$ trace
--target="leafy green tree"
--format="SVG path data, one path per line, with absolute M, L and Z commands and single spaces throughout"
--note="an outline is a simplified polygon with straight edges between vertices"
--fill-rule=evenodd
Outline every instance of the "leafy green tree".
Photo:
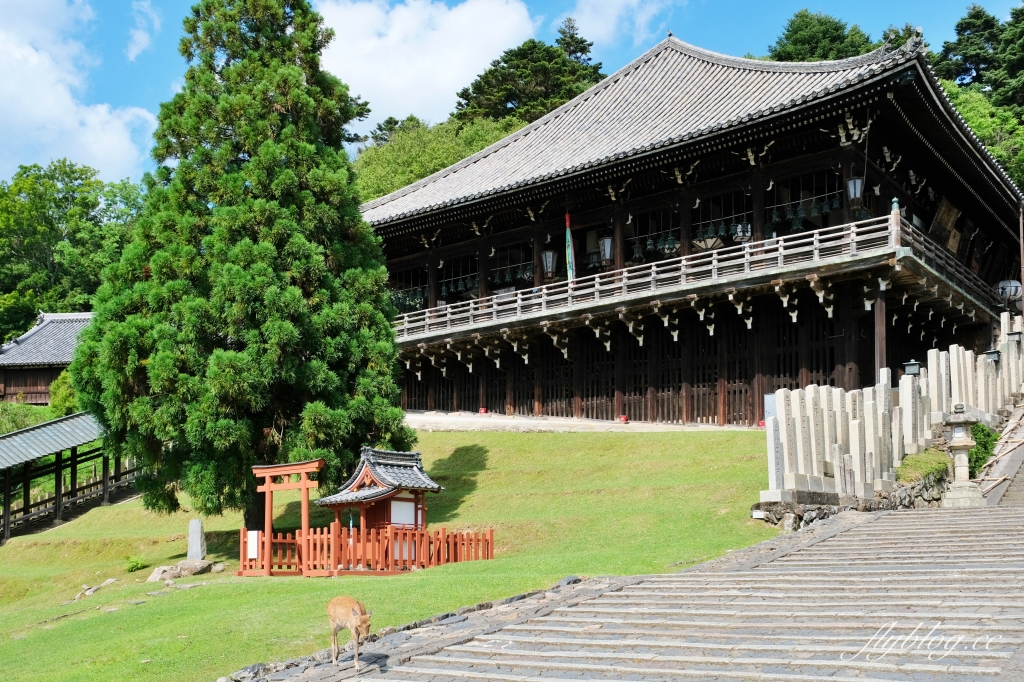
M 66 368 L 58 376 L 50 385 L 50 408 L 55 419 L 61 417 L 73 414 L 78 412 L 77 397 L 71 382 L 70 374 Z
M 589 53 L 591 43 L 584 40 L 576 33 L 575 24 L 568 18 L 560 30 L 559 44 L 552 45 L 533 39 L 528 40 L 518 47 L 507 50 L 468 86 L 459 91 L 454 117 L 460 120 L 483 118 L 501 119 L 514 117 L 527 122 L 532 122 L 585 91 L 605 77 L 600 71 L 601 64 L 590 64 Z
M 946 80 L 952 80 L 962 85 L 980 84 L 985 82 L 986 73 L 999 66 L 998 53 L 1004 27 L 998 18 L 989 13 L 981 5 L 973 4 L 968 7 L 966 15 L 955 24 L 956 40 L 943 43 L 942 50 L 932 56 L 932 64 L 938 76 Z
M 841 59 L 860 55 L 875 49 L 878 45 L 872 42 L 870 37 L 856 24 L 849 26 L 840 19 L 821 12 L 813 13 L 806 9 L 800 9 L 787 22 L 782 33 L 774 44 L 768 47 L 768 58 L 774 61 L 801 62 Z
M 141 188 L 128 181 L 106 184 L 99 180 L 94 169 L 59 159 L 44 168 L 37 165 L 19 167 L 10 183 L 0 183 L 0 339 L 8 340 L 31 327 L 40 309 L 50 312 L 89 311 L 91 298 L 99 285 L 103 268 L 117 260 L 141 206 Z
M 1011 108 L 995 106 L 980 86 L 958 87 L 955 81 L 943 81 L 943 85 L 951 101 L 966 122 L 1018 186 L 1024 184 L 1024 126 Z
M 465 122 L 454 119 L 432 126 L 425 125 L 399 128 L 390 137 L 386 144 L 370 146 L 363 150 L 354 164 L 361 197 L 366 201 L 388 194 L 445 168 L 465 158 L 499 140 L 523 126 L 523 122 L 512 117 L 497 121 L 486 117 Z
M 400 120 L 392 116 L 377 124 L 370 134 L 370 139 L 373 145 L 379 146 L 387 143 L 391 137 L 396 131 L 403 130 L 409 130 L 422 127 L 425 125 L 420 119 L 411 114 L 404 119 Z
M 991 99 L 995 105 L 1024 108 L 1024 6 L 1010 9 L 1010 18 L 1003 26 L 996 58 L 997 68 L 991 70 L 984 81 L 991 89 Z
M 244 508 L 250 529 L 263 525 L 251 465 L 322 458 L 328 462 L 319 479 L 322 486 L 339 483 L 363 443 L 406 449 L 414 438 L 397 406 L 396 355 L 380 241 L 360 217 L 354 176 L 341 143 L 352 138 L 345 126 L 368 110 L 339 79 L 321 69 L 321 52 L 335 35 L 305 0 L 204 0 L 192 7 L 179 48 L 188 63 L 183 89 L 161 107 L 153 155 L 160 167 L 147 179 L 147 200 L 132 237 L 119 262 L 107 269 L 96 299 L 96 316 L 83 335 L 70 371 L 80 404 L 104 422 L 109 447 L 138 459 L 145 472 L 138 481 L 147 508 L 170 512 L 178 507 L 178 491 L 187 492 L 195 509 L 206 514 Z

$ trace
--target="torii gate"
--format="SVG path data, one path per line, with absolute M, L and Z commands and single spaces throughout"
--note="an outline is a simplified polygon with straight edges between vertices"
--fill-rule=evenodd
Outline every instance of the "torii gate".
M 309 474 L 321 470 L 325 464 L 325 460 L 317 459 L 303 462 L 273 465 L 259 465 L 251 467 L 255 476 L 264 479 L 263 484 L 257 486 L 257 492 L 265 493 L 264 555 L 266 559 L 264 563 L 264 575 L 271 576 L 272 554 L 273 530 L 272 526 L 273 514 L 273 492 L 294 489 L 302 489 L 301 508 L 302 537 L 307 538 L 309 534 L 309 490 L 320 485 L 317 481 L 310 480 Z M 289 481 L 292 474 L 300 474 L 300 480 L 296 482 Z M 286 477 L 282 483 L 274 483 L 274 477 Z

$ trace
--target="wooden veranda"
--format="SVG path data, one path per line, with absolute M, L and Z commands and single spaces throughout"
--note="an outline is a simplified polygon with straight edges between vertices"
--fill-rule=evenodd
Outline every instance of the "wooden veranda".
M 15 527 L 52 517 L 53 522 L 60 523 L 73 507 L 98 499 L 104 504 L 108 504 L 113 493 L 130 485 L 138 471 L 132 461 L 124 461 L 118 456 L 110 457 L 101 445 L 83 448 L 102 441 L 103 431 L 99 423 L 88 413 L 79 413 L 0 436 L 0 474 L 2 478 L 3 503 L 0 509 L 0 543 L 6 542 Z M 91 474 L 85 467 L 93 463 Z M 95 470 L 98 462 L 102 470 Z

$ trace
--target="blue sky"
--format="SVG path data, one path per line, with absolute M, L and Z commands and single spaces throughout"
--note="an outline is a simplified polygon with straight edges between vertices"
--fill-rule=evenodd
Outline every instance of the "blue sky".
M 383 118 L 414 113 L 436 123 L 454 108 L 455 93 L 504 50 L 531 36 L 553 42 L 558 24 L 567 14 L 576 18 L 584 36 L 595 42 L 594 52 L 609 74 L 656 44 L 669 30 L 687 42 L 728 54 L 764 54 L 788 18 L 801 8 L 827 12 L 856 24 L 876 39 L 890 23 L 922 25 L 926 40 L 935 48 L 953 37 L 953 27 L 969 2 L 932 0 L 833 2 L 721 0 L 402 0 L 313 0 L 338 35 L 325 57 L 325 65 L 371 103 L 373 116 L 358 128 L 364 131 Z M 186 66 L 177 51 L 181 22 L 192 2 L 175 0 L 0 0 L 0 178 L 9 178 L 19 164 L 40 163 L 61 156 L 96 167 L 107 180 L 138 176 L 153 166 L 148 156 L 159 103 L 172 97 Z M 1017 2 L 993 0 L 980 3 L 1002 19 Z

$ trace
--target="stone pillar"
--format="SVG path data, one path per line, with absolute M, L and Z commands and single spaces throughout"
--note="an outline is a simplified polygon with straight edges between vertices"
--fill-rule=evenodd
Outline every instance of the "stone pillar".
M 846 393 L 844 389 L 840 387 L 832 387 L 833 403 L 835 426 L 837 442 L 842 446 L 843 452 L 848 452 L 850 448 L 849 435 L 849 417 L 846 410 Z
M 948 355 L 950 367 L 950 401 L 952 405 L 961 404 L 965 404 L 962 387 L 962 367 L 960 363 L 959 350 L 959 346 L 955 344 L 949 345 Z
M 965 373 L 964 382 L 966 395 L 965 398 L 966 403 L 974 407 L 978 407 L 978 396 L 975 375 L 976 358 L 974 352 L 969 350 L 964 352 L 964 369 Z
M 947 351 L 940 351 L 939 372 L 939 386 L 941 411 L 947 413 L 952 411 L 950 404 L 951 393 L 950 380 L 950 372 L 949 355 Z
M 866 457 L 876 462 L 879 454 L 879 446 L 880 434 L 878 430 L 876 406 L 874 400 L 864 402 L 864 417 L 863 421 L 865 434 L 864 445 Z M 872 484 L 875 479 L 879 478 L 878 472 L 873 465 L 871 470 L 866 472 L 865 483 Z
M 906 441 L 903 431 L 906 421 L 904 417 L 902 406 L 893 407 L 892 418 L 892 426 L 891 449 L 892 454 L 891 467 L 895 468 L 901 466 L 903 457 L 905 453 Z
M 767 438 L 768 452 L 768 490 L 760 492 L 760 502 L 779 501 L 792 501 L 792 493 L 787 495 L 784 489 L 785 483 L 785 456 L 779 421 L 778 417 L 769 417 L 766 421 L 765 426 Z
M 809 425 L 809 434 L 811 445 L 812 464 L 811 473 L 817 476 L 824 476 L 824 463 L 827 458 L 825 447 L 824 428 L 822 421 L 820 395 L 819 386 L 811 384 L 805 389 L 806 401 L 806 414 Z
M 902 422 L 900 429 L 903 436 L 903 447 L 905 453 L 917 453 L 917 437 L 916 433 L 917 423 L 917 409 L 916 388 L 917 376 L 905 375 L 900 378 L 899 385 L 899 401 L 901 409 Z
M 941 392 L 939 387 L 940 369 L 940 351 L 937 349 L 930 349 L 927 353 L 927 368 L 928 374 L 927 381 L 929 401 L 929 412 L 940 412 L 944 409 L 941 403 Z
M 865 457 L 866 453 L 865 444 L 865 432 L 863 420 L 856 419 L 851 421 L 850 429 L 851 447 L 851 454 L 853 458 L 853 465 L 855 480 L 857 484 L 862 485 L 865 483 L 867 473 L 865 463 Z
M 776 413 L 779 420 L 780 436 L 783 446 L 785 459 L 784 464 L 786 473 L 798 472 L 796 461 L 795 441 L 793 437 L 793 426 L 790 390 L 784 388 L 775 391 L 776 403 Z

